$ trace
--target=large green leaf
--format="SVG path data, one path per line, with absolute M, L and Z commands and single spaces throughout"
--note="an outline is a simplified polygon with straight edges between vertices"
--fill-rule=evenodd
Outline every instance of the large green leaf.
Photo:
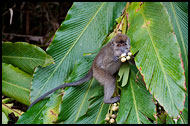
M 35 70 L 31 93 L 31 101 L 33 101 L 44 93 L 61 84 L 65 81 L 72 69 L 74 65 L 78 60 L 82 58 L 84 53 L 94 52 L 101 47 L 103 41 L 108 34 L 110 30 L 112 30 L 115 23 L 115 19 L 121 14 L 124 7 L 126 3 L 74 3 L 67 15 L 65 20 L 55 34 L 54 39 L 48 48 L 47 53 L 51 55 L 55 59 L 55 64 L 44 68 L 39 67 Z M 94 79 L 78 87 L 74 87 L 70 88 L 66 91 L 64 95 L 62 109 L 60 113 L 59 117 L 64 121 L 71 116 L 68 122 L 74 123 L 80 116 L 84 114 L 87 109 L 89 102 L 88 100 L 93 93 L 96 88 L 94 88 Z M 80 67 L 80 71 L 77 76 L 76 80 L 83 77 L 87 72 L 90 68 L 92 62 L 91 58 L 91 62 Z
M 24 71 L 31 74 L 34 72 L 34 68 L 40 65 L 44 67 L 53 63 L 53 61 L 52 57 L 46 54 L 44 50 L 37 46 L 30 44 L 29 44 L 25 42 L 18 42 L 14 43 L 8 42 L 3 42 L 2 47 L 2 59 L 4 63 L 11 64 L 16 67 L 20 67 L 18 68 Z
M 79 118 L 76 122 L 76 124 L 98 124 L 103 120 L 104 120 L 108 111 L 109 104 L 104 104 L 103 101 L 103 91 L 101 87 L 100 90 L 101 93 L 98 92 L 94 94 L 90 100 L 90 104 L 86 113 Z
M 21 70 L 16 67 L 15 67 L 10 64 L 2 63 L 2 93 L 7 96 L 11 97 L 20 102 L 24 104 L 29 105 L 30 103 L 29 99 L 30 89 L 30 85 L 32 80 L 32 76 L 29 74 Z
M 151 121 L 147 119 L 149 118 L 155 121 L 154 115 L 156 114 L 155 107 L 154 103 L 153 102 L 152 97 L 146 89 L 142 81 L 143 80 L 137 79 L 135 72 L 132 70 L 131 69 L 128 84 L 121 89 L 121 96 L 119 110 L 117 119 L 117 123 L 120 124 L 126 123 L 129 124 L 147 124 L 151 123 Z
M 129 22 L 128 35 L 131 40 L 131 50 L 133 54 L 137 53 L 135 60 L 137 67 L 141 73 L 143 77 L 147 87 L 154 97 L 155 97 L 168 113 L 172 117 L 177 117 L 180 111 L 182 111 L 184 107 L 185 93 L 185 84 L 184 69 L 182 68 L 182 64 L 180 56 L 181 54 L 179 46 L 175 35 L 173 31 L 169 16 L 166 10 L 162 4 L 157 2 L 152 3 L 146 2 L 142 4 L 140 3 L 132 3 L 127 11 L 129 15 L 128 20 L 129 18 Z
M 174 31 L 174 32 L 176 35 L 178 42 L 180 46 L 182 57 L 184 65 L 186 81 L 187 86 L 188 84 L 188 3 L 186 2 L 163 2 L 169 14 Z

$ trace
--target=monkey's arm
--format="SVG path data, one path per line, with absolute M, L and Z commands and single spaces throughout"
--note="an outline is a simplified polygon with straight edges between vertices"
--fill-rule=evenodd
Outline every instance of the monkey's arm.
M 35 104 L 46 97 L 47 96 L 57 90 L 63 88 L 72 86 L 76 86 L 81 84 L 91 79 L 92 77 L 92 69 L 90 69 L 90 70 L 87 74 L 86 76 L 79 80 L 74 82 L 63 84 L 47 92 L 41 96 L 31 103 L 28 109 L 29 109 Z

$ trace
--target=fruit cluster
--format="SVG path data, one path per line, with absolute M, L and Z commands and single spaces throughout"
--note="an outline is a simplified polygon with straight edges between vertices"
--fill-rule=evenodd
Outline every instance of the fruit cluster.
M 106 116 L 105 121 L 106 121 L 111 124 L 115 123 L 115 120 L 117 116 L 117 112 L 119 108 L 119 103 L 113 103 L 115 104 L 111 104 L 110 108 L 111 106 L 110 113 L 109 111 L 107 115 L 106 113 Z
M 130 53 L 129 51 L 127 56 L 126 57 L 126 53 L 121 54 L 120 59 L 121 57 L 121 62 L 125 62 L 126 60 L 130 60 L 130 59 L 132 55 L 131 51 Z

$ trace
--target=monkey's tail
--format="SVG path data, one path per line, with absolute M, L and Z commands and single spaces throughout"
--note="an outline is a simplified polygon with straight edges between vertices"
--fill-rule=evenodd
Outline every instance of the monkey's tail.
M 92 69 L 90 69 L 90 70 L 86 75 L 86 76 L 79 80 L 74 82 L 63 84 L 47 92 L 38 98 L 33 102 L 31 103 L 28 109 L 32 107 L 32 106 L 38 102 L 43 99 L 50 94 L 59 89 L 72 86 L 76 86 L 81 84 L 91 79 L 93 75 Z

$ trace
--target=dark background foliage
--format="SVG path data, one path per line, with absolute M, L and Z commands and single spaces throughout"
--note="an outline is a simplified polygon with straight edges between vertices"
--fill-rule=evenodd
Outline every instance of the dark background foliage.
M 2 4 L 1 3 L 2 21 L 2 41 L 9 41 L 13 42 L 22 41 L 37 45 L 44 49 L 45 50 L 51 41 L 52 38 L 54 34 L 59 27 L 61 23 L 65 18 L 67 14 L 68 10 L 69 10 L 73 3 L 71 2 L 19 2 L 9 1 Z M 25 112 L 27 108 L 27 106 L 18 102 L 14 100 L 15 101 L 11 101 L 14 103 L 13 109 L 19 109 Z M 13 124 L 17 121 L 18 117 L 17 119 L 13 113 L 9 115 L 10 119 L 8 123 Z M 10 8 L 13 10 L 12 23 L 10 24 L 11 17 L 10 14 Z M 3 98 L 7 98 L 4 95 Z
M 65 18 L 66 15 L 68 11 L 72 5 L 72 2 L 17 2 L 7 1 L 9 2 L 5 2 L 1 5 L 2 13 L 2 40 L 5 41 L 12 41 L 10 42 L 23 41 L 28 42 L 32 44 L 36 44 L 44 49 L 47 47 L 51 40 L 55 32 Z M 10 25 L 10 20 L 11 18 L 9 8 L 10 10 L 11 7 L 13 11 L 12 22 Z

